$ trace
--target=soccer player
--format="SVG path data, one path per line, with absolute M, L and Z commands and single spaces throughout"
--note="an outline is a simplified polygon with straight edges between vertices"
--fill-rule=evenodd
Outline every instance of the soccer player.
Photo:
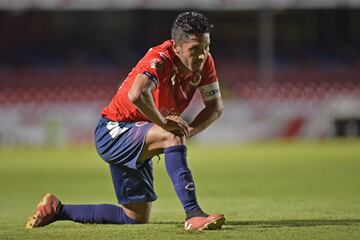
M 208 215 L 199 206 L 195 192 L 195 186 L 190 169 L 187 164 L 187 155 L 186 140 L 202 131 L 221 115 L 223 107 L 214 61 L 210 53 L 210 33 L 212 26 L 203 14 L 196 12 L 187 12 L 178 15 L 171 29 L 171 39 L 155 47 L 151 48 L 132 70 L 118 90 L 108 106 L 102 109 L 102 116 L 95 130 L 95 138 L 96 148 L 99 154 L 109 165 L 117 198 L 122 207 L 108 204 L 88 205 L 76 205 L 62 204 L 57 197 L 49 193 L 44 195 L 35 212 L 29 219 L 26 228 L 42 227 L 58 220 L 69 220 L 82 223 L 98 223 L 127 224 L 148 223 L 152 202 L 157 198 L 153 188 L 152 157 L 164 152 L 166 169 L 179 199 L 185 211 L 186 216 L 185 225 L 186 230 L 220 229 L 225 222 L 224 214 L 216 214 Z M 190 103 L 197 88 L 200 90 L 205 107 L 195 118 L 192 122 L 188 123 L 179 116 Z

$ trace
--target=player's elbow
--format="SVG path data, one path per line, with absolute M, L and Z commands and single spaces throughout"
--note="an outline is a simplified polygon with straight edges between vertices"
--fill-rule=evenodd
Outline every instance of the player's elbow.
M 213 119 L 217 119 L 218 118 L 222 115 L 223 111 L 223 104 L 221 99 L 215 99 L 217 100 L 210 101 L 206 103 L 205 102 L 207 111 L 211 114 Z
M 219 101 L 216 101 L 214 105 L 213 103 L 213 110 L 215 114 L 216 118 L 218 118 L 222 115 L 223 111 L 223 103 L 220 99 Z
M 145 103 L 149 96 L 149 93 L 145 90 L 147 89 L 140 89 L 138 90 L 130 90 L 128 93 L 128 99 L 133 103 L 136 105 L 138 103 Z
M 133 103 L 135 104 L 138 103 L 143 103 L 147 101 L 151 95 L 151 89 L 147 87 L 147 86 L 143 84 L 141 85 L 137 84 L 130 89 L 127 95 L 129 100 Z
M 139 101 L 140 97 L 140 91 L 136 91 L 132 89 L 131 88 L 127 95 L 129 100 L 133 103 L 135 103 Z
M 136 103 L 145 101 L 147 93 L 145 89 L 130 89 L 130 91 L 128 93 L 128 98 L 132 103 L 136 104 Z
M 218 118 L 222 115 L 223 111 L 223 105 L 221 104 L 219 105 L 215 108 L 216 119 L 217 118 Z

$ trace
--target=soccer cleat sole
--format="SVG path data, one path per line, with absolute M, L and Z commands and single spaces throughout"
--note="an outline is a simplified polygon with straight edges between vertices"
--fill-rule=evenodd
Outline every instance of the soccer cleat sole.
M 41 214 L 37 211 L 31 215 L 26 223 L 25 228 L 30 229 L 34 228 L 35 224 L 38 219 L 40 215 Z M 37 209 L 41 206 L 42 206 L 46 205 L 48 200 L 51 195 L 52 194 L 46 193 L 42 198 L 40 202 L 38 203 L 37 208 Z
M 31 229 L 34 228 L 35 223 L 38 219 L 39 217 L 39 213 L 37 212 L 33 214 L 29 217 L 29 218 L 25 226 L 27 229 Z
M 214 230 L 221 229 L 223 225 L 224 225 L 226 221 L 225 217 L 220 217 L 216 219 L 215 219 L 198 230 Z
M 194 229 L 193 227 L 192 229 L 192 224 L 187 224 L 189 223 L 185 222 L 185 230 L 188 231 L 195 231 L 210 230 L 214 230 L 221 229 L 224 224 L 225 224 L 226 220 L 224 216 L 220 216 L 222 217 L 217 218 L 206 224 L 203 227 Z

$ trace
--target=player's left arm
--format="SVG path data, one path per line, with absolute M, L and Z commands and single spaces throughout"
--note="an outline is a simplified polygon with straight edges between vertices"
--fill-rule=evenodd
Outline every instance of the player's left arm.
M 223 111 L 223 104 L 221 96 L 218 81 L 211 83 L 204 86 L 200 87 L 200 90 L 205 107 L 195 118 L 189 125 L 189 138 L 199 133 L 205 129 L 211 124 L 218 118 L 219 118 Z

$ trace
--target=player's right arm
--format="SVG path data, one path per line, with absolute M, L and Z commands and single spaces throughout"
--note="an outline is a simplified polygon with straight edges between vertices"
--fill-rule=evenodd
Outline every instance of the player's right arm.
M 131 87 L 128 93 L 128 97 L 131 102 L 135 105 L 138 110 L 152 122 L 156 124 L 161 127 L 167 131 L 172 132 L 179 135 L 188 135 L 188 127 L 186 122 L 178 121 L 175 119 L 170 118 L 166 118 L 159 112 L 160 111 L 156 108 L 152 92 L 153 93 L 156 88 L 156 84 L 151 80 L 144 74 L 138 74 L 135 78 Z

